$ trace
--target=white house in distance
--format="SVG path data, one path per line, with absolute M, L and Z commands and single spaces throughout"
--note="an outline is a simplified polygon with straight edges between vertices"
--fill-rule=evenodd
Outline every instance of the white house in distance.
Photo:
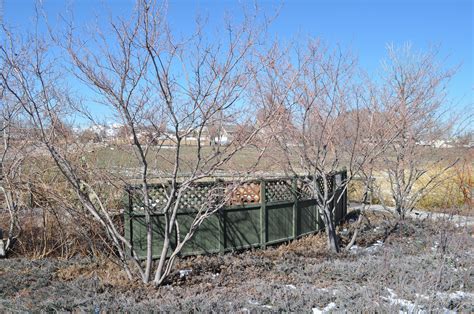
M 446 140 L 435 140 L 433 141 L 421 141 L 417 142 L 417 145 L 424 146 L 428 146 L 436 148 L 453 148 L 452 141 Z
M 191 130 L 182 130 L 180 134 L 187 134 L 182 141 L 182 145 L 197 145 L 199 136 L 200 143 L 205 146 L 222 145 L 228 145 L 234 138 L 242 126 L 228 123 L 227 124 L 223 124 L 204 126 L 199 134 L 199 129 Z M 105 142 L 114 142 L 119 143 L 128 142 L 133 139 L 129 136 L 124 137 L 124 125 L 115 123 L 113 124 L 96 124 L 85 128 L 75 129 L 75 133 L 82 137 L 83 141 L 96 143 Z M 144 127 L 137 131 L 138 138 L 150 144 L 158 144 L 166 146 L 176 146 L 176 137 L 174 132 L 165 128 L 161 131 L 151 128 Z
M 198 137 L 202 145 L 228 145 L 233 139 L 239 127 L 238 125 L 230 124 L 223 124 L 218 126 L 204 126 L 200 135 L 198 130 L 190 131 L 192 132 L 187 131 L 188 135 L 183 138 L 183 145 L 197 145 Z
M 236 133 L 237 132 L 239 127 L 237 125 L 233 124 L 223 124 L 210 132 L 209 133 L 210 145 L 226 145 L 230 143 L 234 138 Z

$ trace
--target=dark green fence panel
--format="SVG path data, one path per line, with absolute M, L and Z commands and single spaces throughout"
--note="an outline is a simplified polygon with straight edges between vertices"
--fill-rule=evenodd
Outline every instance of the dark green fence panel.
M 246 208 L 228 210 L 224 210 L 225 215 L 224 245 L 225 250 L 241 249 L 260 245 L 260 206 L 256 207 Z
M 204 253 L 214 253 L 219 252 L 220 244 L 219 224 L 220 223 L 218 215 L 214 215 L 203 221 L 199 229 L 191 239 L 185 245 L 182 253 L 185 255 L 192 255 Z M 177 219 L 180 231 L 180 239 L 183 240 L 195 217 L 193 214 L 179 214 Z
M 283 203 L 285 204 L 269 205 L 267 203 L 267 221 L 268 243 L 273 243 L 287 240 L 292 238 L 293 224 L 293 203 Z
M 130 217 L 129 213 L 125 213 L 125 234 L 132 244 L 136 252 L 140 256 L 145 256 L 147 251 L 146 246 L 147 246 L 145 216 L 142 214 L 132 214 Z M 151 218 L 153 222 L 153 235 L 152 250 L 154 258 L 159 256 L 163 247 L 164 221 L 164 217 L 161 215 L 153 215 Z M 175 234 L 171 236 L 170 244 L 173 248 L 176 244 Z
M 306 200 L 298 202 L 299 218 L 299 224 L 300 226 L 299 231 L 299 235 L 302 235 L 314 232 L 319 230 L 319 218 L 320 220 L 318 209 L 316 205 L 316 200 Z
M 260 203 L 227 206 L 204 221 L 191 239 L 185 245 L 181 254 L 188 255 L 222 252 L 243 249 L 251 247 L 264 247 L 268 244 L 278 243 L 294 239 L 300 236 L 316 232 L 324 228 L 319 212 L 316 200 L 311 198 L 311 189 L 297 177 L 254 181 L 260 184 Z M 145 217 L 141 205 L 140 186 L 128 187 L 127 209 L 124 213 L 124 230 L 125 236 L 131 243 L 137 254 L 144 258 L 146 254 L 146 234 Z M 171 238 L 171 249 L 175 248 L 177 234 L 181 240 L 185 237 L 195 217 L 195 210 L 204 204 L 206 192 L 214 187 L 216 182 L 197 183 L 192 189 L 187 191 L 177 215 L 178 227 Z M 333 217 L 337 225 L 342 221 L 347 212 L 347 190 L 336 187 L 347 178 L 346 172 L 339 172 L 328 178 L 330 188 L 334 190 L 334 198 L 332 203 Z M 164 222 L 164 214 L 156 213 L 151 216 L 153 223 L 153 258 L 159 257 L 163 246 Z M 158 208 L 165 205 L 167 186 L 162 184 L 151 185 L 150 199 L 152 206 Z

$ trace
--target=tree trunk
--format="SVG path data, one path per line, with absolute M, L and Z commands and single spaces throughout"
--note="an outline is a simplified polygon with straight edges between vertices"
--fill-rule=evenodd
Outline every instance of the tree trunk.
M 336 228 L 334 222 L 332 218 L 332 213 L 329 207 L 327 205 L 323 207 L 323 214 L 322 216 L 324 224 L 326 229 L 328 248 L 329 248 L 331 252 L 337 253 L 339 252 L 338 237 L 337 239 Z
M 164 274 L 164 268 L 168 253 L 170 241 L 170 236 L 168 230 L 168 223 L 166 223 L 165 232 L 165 236 L 163 244 L 163 247 L 159 261 L 159 263 L 156 270 L 155 275 L 153 282 L 156 286 L 162 285 L 161 284 L 166 274 Z
M 150 280 L 153 252 L 153 233 L 151 216 L 149 212 L 147 207 L 145 210 L 145 220 L 147 231 L 146 237 L 147 243 L 147 252 L 146 261 L 145 272 L 143 280 L 144 283 L 148 283 Z
M 398 203 L 395 204 L 395 209 L 398 214 L 400 219 L 403 220 L 405 219 L 405 211 L 402 205 Z

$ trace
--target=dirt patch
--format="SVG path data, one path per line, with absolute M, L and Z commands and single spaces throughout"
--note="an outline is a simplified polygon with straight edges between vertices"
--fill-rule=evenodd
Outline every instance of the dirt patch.
M 473 271 L 474 241 L 469 230 L 427 221 L 410 220 L 397 224 L 378 213 L 369 213 L 367 222 L 361 227 L 359 240 L 351 250 L 337 255 L 328 253 L 325 248 L 326 240 L 323 234 L 312 235 L 290 243 L 261 250 L 251 250 L 220 255 L 188 257 L 179 261 L 169 285 L 158 288 L 128 282 L 118 267 L 110 262 L 82 258 L 68 260 L 46 259 L 33 261 L 26 259 L 0 260 L 0 309 L 7 311 L 73 311 L 97 311 L 101 310 L 140 311 L 154 310 L 171 311 L 230 311 L 234 312 L 259 311 L 311 311 L 315 308 L 337 311 L 372 311 L 376 309 L 385 312 L 418 310 L 435 311 L 453 310 L 470 312 L 474 310 L 474 275 Z M 340 230 L 343 244 L 351 237 L 357 217 L 355 214 Z

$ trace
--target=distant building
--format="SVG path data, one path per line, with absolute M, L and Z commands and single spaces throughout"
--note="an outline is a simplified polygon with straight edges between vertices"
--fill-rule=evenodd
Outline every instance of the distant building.
M 246 127 L 230 123 L 216 123 L 192 129 L 184 129 L 179 131 L 182 140 L 181 144 L 193 146 L 198 144 L 199 141 L 201 146 L 223 145 L 229 145 Z M 83 143 L 88 143 L 114 142 L 118 144 L 124 142 L 131 143 L 133 140 L 133 135 L 129 132 L 125 126 L 118 124 L 110 125 L 94 125 L 82 130 L 76 128 L 75 133 L 80 138 Z M 141 127 L 136 129 L 136 134 L 139 141 L 152 145 L 176 146 L 177 143 L 175 131 L 167 129 L 164 126 L 160 129 L 149 127 Z
M 422 146 L 438 148 L 450 148 L 454 147 L 452 141 L 446 140 L 439 140 L 425 141 L 421 140 L 416 142 L 417 145 Z
M 223 124 L 221 125 L 213 128 L 211 133 L 210 131 L 209 134 L 210 145 L 227 145 L 231 143 L 237 135 L 240 129 L 241 128 L 237 125 L 233 124 Z

